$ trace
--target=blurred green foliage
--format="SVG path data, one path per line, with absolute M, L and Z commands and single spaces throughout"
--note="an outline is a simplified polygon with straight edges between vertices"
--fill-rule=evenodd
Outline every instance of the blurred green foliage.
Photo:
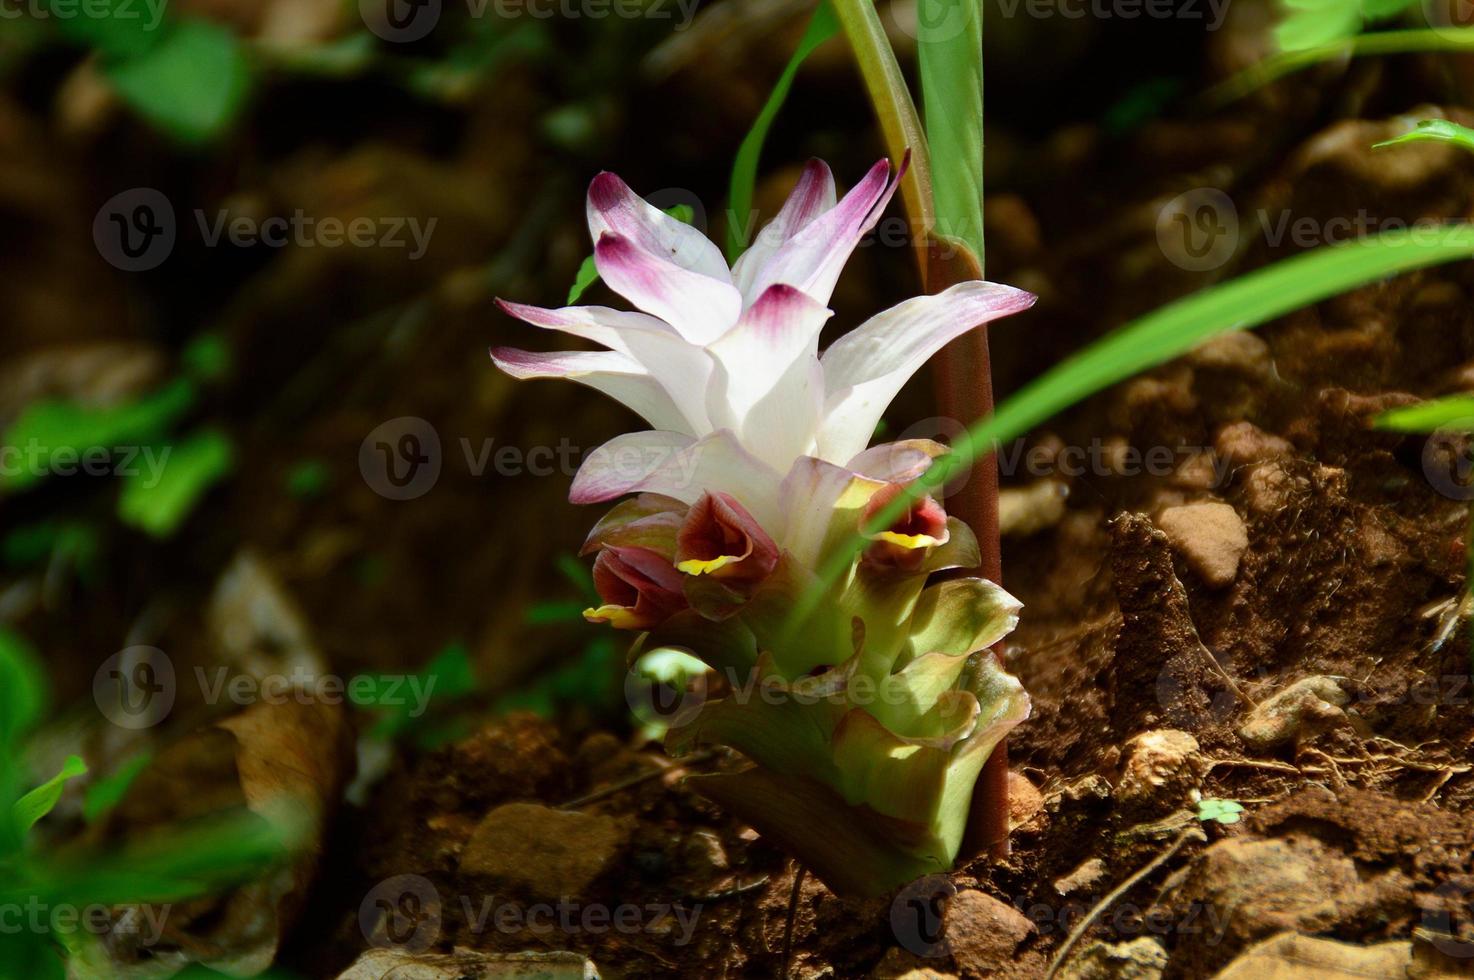
M 208 426 L 178 438 L 174 433 L 200 402 L 205 388 L 229 375 L 231 364 L 230 348 L 216 334 L 204 333 L 189 343 L 180 355 L 180 374 L 150 392 L 112 405 L 92 405 L 49 397 L 29 404 L 0 437 L 0 445 L 12 463 L 0 471 L 0 495 L 22 491 L 40 483 L 55 470 L 89 472 L 89 466 L 111 472 L 115 463 L 121 486 L 116 512 L 120 521 L 160 538 L 174 534 L 206 492 L 231 472 L 235 453 L 233 443 L 223 431 Z M 73 559 L 79 572 L 86 572 L 97 560 L 97 531 L 71 521 L 53 521 L 12 532 L 0 546 L 7 564 L 30 564 L 54 556 Z
M 49 699 L 43 664 L 18 634 L 0 627 L 0 904 L 29 907 L 112 905 L 151 901 L 170 901 L 199 896 L 226 884 L 252 877 L 285 854 L 294 841 L 292 828 L 269 825 L 253 815 L 239 814 L 112 853 L 63 856 L 37 853 L 31 829 L 59 803 L 67 782 L 87 773 L 82 759 L 71 755 L 56 775 L 26 792 L 27 774 L 22 771 L 23 739 L 46 717 Z M 6 977 L 43 978 L 64 976 L 62 937 L 44 932 L 6 932 L 0 935 L 0 970 Z
M 1274 37 L 1281 51 L 1288 52 L 1300 51 L 1348 39 L 1360 33 L 1366 25 L 1393 18 L 1418 5 L 1418 0 L 1280 0 L 1286 12 L 1285 17 L 1275 28 Z

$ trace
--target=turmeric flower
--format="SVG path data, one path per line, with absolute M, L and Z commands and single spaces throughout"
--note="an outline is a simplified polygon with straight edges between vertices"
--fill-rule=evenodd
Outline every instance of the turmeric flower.
M 919 495 L 889 527 L 875 529 L 874 518 L 948 450 L 926 439 L 865 448 L 882 413 L 906 381 L 943 345 L 971 328 L 1032 305 L 1034 296 L 1011 287 L 978 281 L 907 301 L 870 319 L 819 353 L 830 293 L 848 257 L 897 189 L 887 162 L 880 162 L 838 203 L 827 166 L 810 162 L 782 211 L 731 269 L 704 235 L 649 206 L 612 174 L 597 176 L 589 190 L 588 217 L 600 276 L 642 313 L 592 307 L 549 309 L 502 303 L 514 317 L 598 344 L 605 349 L 540 354 L 502 347 L 491 352 L 498 367 L 517 378 L 567 378 L 594 387 L 635 410 L 654 428 L 616 437 L 589 456 L 574 480 L 570 498 L 581 504 L 625 497 L 598 522 L 585 543 L 601 602 L 586 618 L 641 633 L 636 649 L 683 648 L 726 677 L 725 696 L 702 705 L 668 733 L 672 752 L 718 743 L 741 751 L 753 768 L 693 778 L 693 785 L 793 852 L 836 891 L 869 895 L 952 865 L 961 846 L 972 787 L 994 746 L 1029 713 L 1029 697 L 993 657 L 979 654 L 1014 628 L 1020 604 L 995 584 L 967 576 L 934 582 L 931 573 L 979 565 L 977 540 L 937 499 Z M 818 573 L 836 562 L 847 572 L 832 582 Z M 848 544 L 864 532 L 870 540 L 858 558 Z
M 496 365 L 516 378 L 567 378 L 600 390 L 640 414 L 654 429 L 619 437 L 589 456 L 574 482 L 571 500 L 591 504 L 644 490 L 695 503 L 708 488 L 730 491 L 762 521 L 762 508 L 776 504 L 776 487 L 795 461 L 806 455 L 845 466 L 864 450 L 884 410 L 911 376 L 946 343 L 972 328 L 1031 306 L 1036 297 L 1013 287 L 980 281 L 965 282 L 937 295 L 912 298 L 871 318 L 819 353 L 819 334 L 832 312 L 826 308 L 841 269 L 863 236 L 874 227 L 898 185 L 883 159 L 837 204 L 832 174 L 824 163 L 811 160 L 779 214 L 730 270 L 716 245 L 698 231 L 648 204 L 612 173 L 601 173 L 589 187 L 587 213 L 598 271 L 606 283 L 643 313 L 592 306 L 551 309 L 501 302 L 506 312 L 536 326 L 560 331 L 602 345 L 606 350 L 536 353 L 504 347 L 491 351 Z M 761 488 L 760 501 L 742 495 Z

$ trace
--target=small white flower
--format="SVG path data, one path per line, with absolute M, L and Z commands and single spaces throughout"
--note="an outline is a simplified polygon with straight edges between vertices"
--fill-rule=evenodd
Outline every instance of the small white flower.
M 826 307 L 844 263 L 863 236 L 873 228 L 897 187 L 887 160 L 876 163 L 857 187 L 838 202 L 829 167 L 817 160 L 810 162 L 782 210 L 730 270 L 713 241 L 641 199 L 613 174 L 601 173 L 590 185 L 587 208 L 597 267 L 604 281 L 644 313 L 593 307 L 546 309 L 506 302 L 501 307 L 524 321 L 598 343 L 607 350 L 537 353 L 503 347 L 491 351 L 497 367 L 517 378 L 569 378 L 604 392 L 639 413 L 654 429 L 618 437 L 589 456 L 574 481 L 571 500 L 589 504 L 643 490 L 693 503 L 708 489 L 732 493 L 766 524 L 781 506 L 780 483 L 800 458 L 811 457 L 864 473 L 862 454 L 883 412 L 907 380 L 942 346 L 970 329 L 1033 305 L 1032 293 L 982 280 L 961 283 L 938 295 L 914 297 L 876 315 L 819 353 L 819 333 L 832 312 Z

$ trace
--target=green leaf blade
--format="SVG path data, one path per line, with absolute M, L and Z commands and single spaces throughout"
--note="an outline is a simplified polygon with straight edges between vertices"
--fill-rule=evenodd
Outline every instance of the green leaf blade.
M 829 0 L 821 0 L 794 52 L 753 124 L 739 146 L 729 183 L 729 222 L 727 232 L 727 257 L 733 263 L 748 245 L 752 222 L 752 206 L 760 157 L 765 140 L 772 124 L 787 98 L 799 69 L 807 58 L 820 46 L 838 33 L 839 24 Z
M 873 533 L 897 519 L 909 504 L 999 444 L 1018 437 L 1089 395 L 1184 353 L 1202 341 L 1235 330 L 1252 328 L 1302 307 L 1377 280 L 1419 268 L 1474 257 L 1474 225 L 1465 223 L 1429 229 L 1403 229 L 1310 251 L 1173 302 L 1122 327 L 1051 369 L 1001 404 L 991 417 L 975 422 L 947 455 L 939 458 L 925 475 L 883 509 L 836 554 L 793 612 L 792 622 L 803 623 L 866 546 L 865 532 Z
M 182 21 L 159 42 L 138 55 L 106 68 L 106 75 L 118 94 L 146 119 L 185 143 L 203 143 L 220 135 L 227 129 L 245 103 L 253 77 L 243 44 L 231 31 L 207 21 Z
M 141 470 L 126 478 L 118 506 L 119 517 L 125 523 L 139 528 L 156 537 L 168 537 L 177 530 L 209 488 L 226 476 L 234 466 L 234 448 L 228 436 L 216 430 L 205 430 L 177 446 L 164 461 L 159 474 L 147 473 Z
M 1449 142 L 1474 152 L 1474 130 L 1444 119 L 1425 119 L 1419 121 L 1412 130 L 1398 137 L 1374 144 L 1374 148 L 1379 148 L 1414 142 Z
M 1379 415 L 1374 421 L 1374 426 L 1380 429 L 1408 433 L 1430 433 L 1443 428 L 1453 427 L 1463 431 L 1474 431 L 1474 395 L 1457 395 L 1390 410 Z
M 929 145 L 937 232 L 964 241 L 980 263 L 984 254 L 983 225 L 983 98 L 982 9 L 976 0 L 919 0 L 917 17 L 919 21 L 918 56 L 927 138 Z
M 66 784 L 69 780 L 83 775 L 88 771 L 85 763 L 80 757 L 73 755 L 67 757 L 60 771 L 49 780 L 22 796 L 12 807 L 12 818 L 19 833 L 23 836 L 41 819 L 53 810 L 60 800 Z

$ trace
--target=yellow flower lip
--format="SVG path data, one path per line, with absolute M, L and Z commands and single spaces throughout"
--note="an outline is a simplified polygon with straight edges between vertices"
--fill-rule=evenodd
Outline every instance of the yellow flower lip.
M 628 607 L 608 604 L 599 607 L 585 609 L 582 614 L 586 621 L 593 623 L 607 623 L 616 628 L 630 628 L 635 621 L 636 617 L 634 611 Z
M 945 543 L 940 539 L 932 535 L 922 534 L 905 534 L 893 531 L 884 531 L 873 535 L 873 540 L 883 541 L 907 550 L 916 550 Z
M 741 560 L 741 556 L 721 555 L 711 559 L 689 559 L 678 562 L 676 566 L 679 571 L 689 575 L 697 576 L 714 572 L 730 564 Z

